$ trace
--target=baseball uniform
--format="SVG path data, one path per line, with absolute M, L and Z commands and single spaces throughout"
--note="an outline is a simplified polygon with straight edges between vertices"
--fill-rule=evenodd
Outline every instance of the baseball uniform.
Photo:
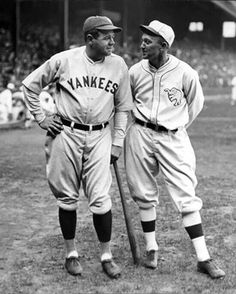
M 50 187 L 57 199 L 60 207 L 66 210 L 76 210 L 79 196 L 80 183 L 82 179 L 84 190 L 89 202 L 89 207 L 94 214 L 105 214 L 111 207 L 111 200 L 109 194 L 111 182 L 110 161 L 111 145 L 122 146 L 125 132 L 125 126 L 114 130 L 113 138 L 109 122 L 112 118 L 132 109 L 132 100 L 128 70 L 124 60 L 119 56 L 112 54 L 99 61 L 95 62 L 88 57 L 84 46 L 59 53 L 53 56 L 26 78 L 23 82 L 25 88 L 28 107 L 38 123 L 43 122 L 45 115 L 41 108 L 38 96 L 43 88 L 50 83 L 56 83 L 55 102 L 56 113 L 61 118 L 65 129 L 50 143 L 46 141 L 46 152 L 48 160 L 47 175 Z M 82 125 L 84 130 L 76 128 L 77 124 Z
M 195 155 L 186 130 L 202 109 L 204 101 L 204 97 L 197 72 L 184 62 L 167 53 L 174 40 L 175 34 L 171 27 L 157 20 L 153 20 L 148 25 L 139 25 L 143 33 L 141 45 L 144 60 L 130 68 L 131 83 L 135 105 L 133 113 L 134 121 L 129 130 L 126 141 L 126 170 L 130 190 L 134 199 L 139 206 L 140 218 L 146 246 L 146 258 L 144 264 L 147 268 L 155 269 L 158 265 L 158 245 L 155 234 L 156 206 L 158 202 L 158 189 L 155 177 L 161 172 L 168 192 L 181 215 L 183 224 L 191 240 L 196 253 L 198 270 L 215 278 L 222 278 L 226 274 L 214 262 L 210 256 L 206 244 L 201 221 L 200 210 L 202 206 L 202 200 L 194 194 L 197 183 L 195 172 Z
M 198 211 L 202 206 L 202 200 L 194 194 L 197 181 L 195 174 L 195 155 L 188 136 L 186 129 L 198 115 L 203 106 L 204 98 L 197 72 L 184 62 L 169 54 L 169 60 L 157 70 L 149 64 L 148 60 L 143 60 L 136 64 L 130 68 L 130 76 L 132 92 L 135 106 L 133 112 L 133 121 L 127 134 L 125 147 L 126 167 L 128 184 L 132 195 L 134 199 L 138 204 L 140 208 L 147 209 L 154 206 L 158 203 L 158 187 L 156 181 L 156 177 L 160 171 L 164 178 L 167 189 L 173 200 L 178 210 L 183 213 Z

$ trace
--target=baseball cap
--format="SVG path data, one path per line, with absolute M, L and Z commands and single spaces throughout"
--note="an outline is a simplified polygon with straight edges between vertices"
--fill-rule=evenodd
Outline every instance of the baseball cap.
M 119 32 L 123 30 L 119 27 L 114 26 L 112 22 L 108 17 L 104 16 L 91 16 L 86 19 L 83 26 L 83 31 L 86 32 L 87 32 L 93 29 L 108 30 L 112 30 L 115 32 Z
M 161 22 L 157 20 L 154 20 L 150 22 L 148 26 L 144 25 L 140 25 L 142 32 L 147 33 L 147 34 L 151 32 L 151 33 L 156 35 L 158 36 L 162 36 L 169 45 L 170 48 L 174 40 L 175 36 L 173 29 L 168 25 Z

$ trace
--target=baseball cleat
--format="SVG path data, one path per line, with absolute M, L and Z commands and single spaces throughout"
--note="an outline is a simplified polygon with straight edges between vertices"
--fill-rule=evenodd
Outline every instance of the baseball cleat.
M 208 274 L 212 279 L 220 279 L 224 278 L 225 274 L 225 272 L 219 268 L 216 264 L 212 259 L 208 259 L 208 260 L 200 262 L 198 262 L 197 267 L 198 271 L 202 273 Z
M 68 257 L 70 258 L 66 258 L 65 265 L 66 270 L 72 275 L 76 276 L 77 275 L 81 275 L 82 271 L 82 267 L 81 266 L 78 258 L 76 257 Z
M 115 279 L 119 278 L 121 274 L 121 270 L 119 266 L 112 260 L 114 259 L 106 259 L 106 260 L 101 261 L 103 270 L 107 275 L 107 276 L 113 279 Z
M 156 269 L 157 268 L 157 264 L 158 254 L 157 250 L 151 250 L 146 252 L 146 259 L 144 263 L 145 267 L 152 269 Z

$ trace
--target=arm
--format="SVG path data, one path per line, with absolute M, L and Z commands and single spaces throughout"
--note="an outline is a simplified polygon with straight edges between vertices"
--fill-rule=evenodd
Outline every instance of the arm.
M 27 107 L 31 113 L 34 117 L 36 121 L 40 126 L 42 128 L 48 131 L 51 135 L 55 136 L 58 132 L 59 134 L 63 128 L 62 124 L 59 117 L 55 115 L 53 116 L 46 116 L 43 111 L 40 102 L 39 95 L 43 88 L 50 83 L 54 81 L 57 76 L 58 66 L 59 68 L 59 63 L 53 59 L 50 59 L 33 72 L 22 82 L 25 101 Z
M 123 143 L 126 131 L 126 128 L 128 121 L 129 112 L 127 111 L 116 112 L 114 119 L 114 135 L 111 152 L 111 164 L 118 159 L 121 154 L 122 150 Z
M 40 101 L 39 99 L 39 95 L 29 89 L 23 84 L 23 90 L 25 103 L 30 112 L 34 117 L 37 123 L 40 124 L 46 117 L 41 107 Z
M 187 129 L 196 118 L 202 109 L 204 104 L 204 97 L 202 87 L 200 83 L 198 73 L 194 70 L 192 70 L 192 71 L 185 74 L 184 81 L 185 79 L 184 86 L 184 90 L 188 104 L 189 120 L 188 125 L 187 123 L 186 127 Z
M 60 117 L 56 115 L 46 116 L 42 110 L 40 103 L 39 97 L 40 96 L 35 93 L 27 88 L 23 85 L 23 90 L 25 98 L 25 102 L 27 107 L 41 128 L 47 130 L 53 137 L 55 136 L 63 130 L 63 126 L 61 122 Z
M 126 132 L 127 122 L 128 124 L 128 118 L 130 110 L 132 110 L 133 106 L 131 91 L 130 84 L 128 69 L 125 63 L 123 62 L 120 67 L 121 73 L 121 77 L 119 87 L 115 94 L 114 101 L 115 105 L 114 126 L 114 133 L 112 146 L 111 157 L 111 163 L 119 158 L 121 153 Z

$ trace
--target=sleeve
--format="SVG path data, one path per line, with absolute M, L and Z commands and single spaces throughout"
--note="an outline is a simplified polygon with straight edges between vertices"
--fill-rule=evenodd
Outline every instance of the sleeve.
M 200 83 L 198 73 L 194 70 L 192 69 L 185 73 L 184 80 L 184 93 L 185 93 L 188 105 L 189 120 L 186 126 L 187 129 L 196 118 L 202 109 L 204 104 L 204 97 L 202 87 Z
M 42 109 L 39 98 L 39 95 L 35 93 L 23 85 L 23 90 L 25 103 L 30 112 L 34 117 L 37 123 L 40 124 L 45 118 L 46 117 Z
M 113 145 L 119 146 L 122 147 L 125 136 L 129 113 L 133 108 L 133 104 L 131 91 L 129 75 L 128 68 L 125 63 L 124 60 L 121 65 L 121 77 L 119 87 L 115 95 L 114 100 L 115 105 L 114 124 L 114 130 Z
M 114 132 L 113 145 L 122 147 L 126 132 L 127 126 L 128 121 L 129 113 L 128 111 L 121 111 L 123 112 L 118 112 L 115 114 L 114 121 Z
M 134 79 L 133 68 L 132 66 L 129 70 L 129 76 L 130 80 L 131 90 L 132 97 L 135 97 L 134 92 Z
M 128 68 L 124 61 L 122 60 L 120 67 L 120 81 L 119 86 L 115 94 L 114 100 L 115 108 L 115 112 L 124 111 L 128 111 L 132 110 L 133 106 L 131 91 L 130 80 L 129 75 Z
M 57 57 L 55 54 L 51 59 L 48 60 L 35 70 L 23 80 L 22 84 L 26 87 L 32 91 L 37 94 L 41 94 L 40 93 L 44 87 L 51 83 L 56 81 L 59 77 L 59 70 L 61 62 Z
M 41 107 L 39 95 L 44 87 L 58 79 L 58 74 L 60 65 L 60 61 L 53 56 L 52 58 L 48 60 L 34 71 L 22 81 L 25 101 L 27 107 L 38 123 L 40 123 L 45 119 L 45 115 Z

